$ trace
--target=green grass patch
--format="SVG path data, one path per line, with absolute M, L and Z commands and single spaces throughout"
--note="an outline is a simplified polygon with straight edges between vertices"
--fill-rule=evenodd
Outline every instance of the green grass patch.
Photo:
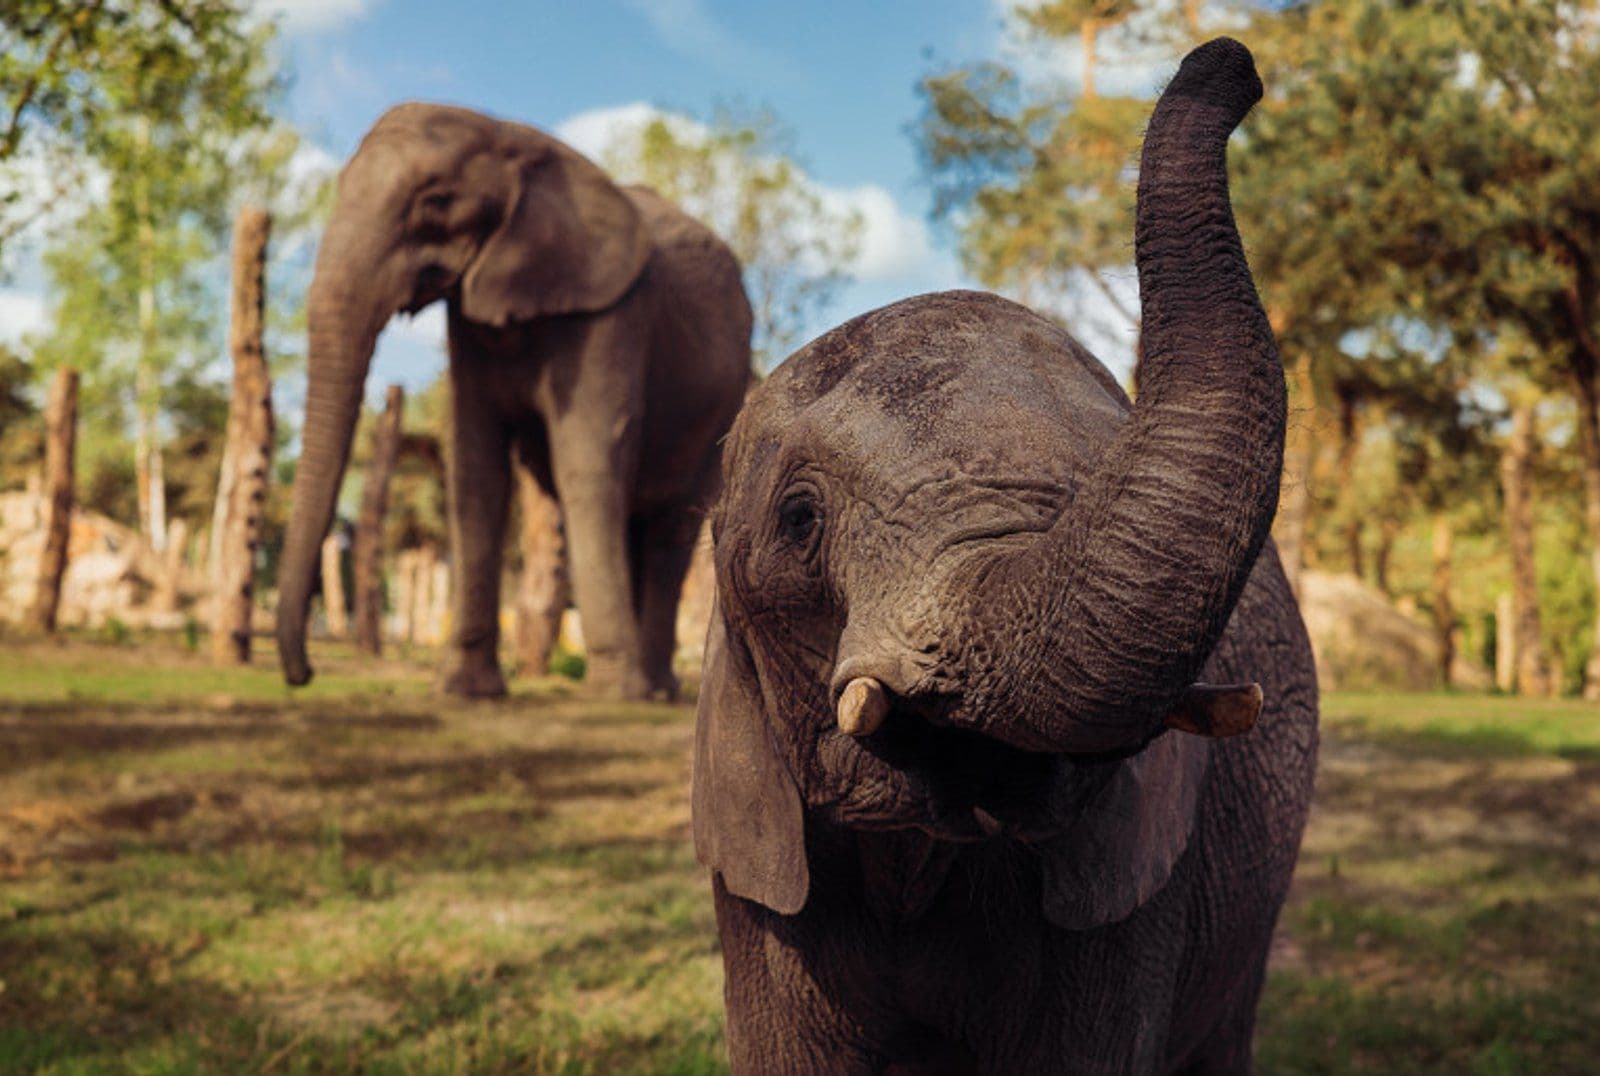
M 687 783 L 694 717 L 688 707 L 588 703 L 557 677 L 521 684 L 509 702 L 468 706 L 435 697 L 431 669 L 402 659 L 370 664 L 335 646 L 318 651 L 319 678 L 307 691 L 286 692 L 266 652 L 250 671 L 214 670 L 183 641 L 24 643 L 0 648 L 0 1027 L 0 1072 L 81 1073 L 722 1073 L 721 969 L 708 886 L 688 843 Z M 1600 711 L 1581 706 L 1466 696 L 1330 696 L 1319 796 L 1260 1014 L 1258 1052 L 1263 1073 L 1502 1073 L 1585 1072 L 1600 1049 Z

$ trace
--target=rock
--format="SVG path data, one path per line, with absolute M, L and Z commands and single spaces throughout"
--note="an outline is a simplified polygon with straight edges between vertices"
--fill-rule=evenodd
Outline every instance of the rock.
M 1324 689 L 1393 689 L 1423 691 L 1438 688 L 1438 648 L 1432 626 L 1395 606 L 1381 592 L 1350 575 L 1304 571 L 1301 577 L 1301 608 L 1314 649 L 1320 685 Z M 1492 684 L 1492 676 L 1480 666 L 1458 657 L 1452 669 L 1452 686 L 1486 691 Z

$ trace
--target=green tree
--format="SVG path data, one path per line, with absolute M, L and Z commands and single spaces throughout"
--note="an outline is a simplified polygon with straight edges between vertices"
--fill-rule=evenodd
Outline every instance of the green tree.
M 815 316 L 848 280 L 848 268 L 859 253 L 860 214 L 829 204 L 808 179 L 790 150 L 788 133 L 770 112 L 744 116 L 723 110 L 705 125 L 681 117 L 658 115 L 636 129 L 620 132 L 600 154 L 599 162 L 622 181 L 646 184 L 716 231 L 739 259 L 754 313 L 753 348 L 758 369 L 766 369 L 795 347 Z
M 95 165 L 115 171 L 119 159 L 173 151 L 160 143 L 182 110 L 198 108 L 206 123 L 182 127 L 183 133 L 225 135 L 264 120 L 264 94 L 257 92 L 266 73 L 262 60 L 273 27 L 248 18 L 248 6 L 240 0 L 12 0 L 0 5 L 0 177 L 16 181 L 26 161 L 48 162 L 33 175 L 52 177 L 56 196 L 82 182 Z M 0 250 L 53 199 L 31 197 L 14 181 L 0 188 Z
M 73 100 L 41 113 L 56 120 L 76 138 L 88 167 L 106 181 L 106 199 L 87 210 L 46 258 L 55 302 L 53 329 L 38 350 L 45 362 L 70 362 L 85 369 L 88 404 L 127 410 L 133 426 L 139 526 L 156 549 L 164 548 L 167 528 L 163 395 L 175 379 L 192 379 L 219 354 L 218 312 L 226 296 L 210 269 L 222 251 L 241 179 L 281 171 L 294 147 L 292 136 L 272 129 L 267 107 L 280 82 L 267 53 L 271 27 L 250 26 L 239 4 L 194 1 L 128 8 L 89 5 L 92 31 L 80 44 L 77 28 L 86 16 L 82 7 L 59 13 L 69 27 L 59 39 L 78 44 L 74 56 L 98 60 L 100 67 L 65 83 Z

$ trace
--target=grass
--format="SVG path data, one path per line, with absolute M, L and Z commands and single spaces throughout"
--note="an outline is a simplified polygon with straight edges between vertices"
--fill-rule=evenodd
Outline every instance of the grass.
M 306 692 L 286 693 L 267 659 L 248 672 L 219 672 L 175 645 L 9 642 L 0 647 L 0 1072 L 384 1072 L 698 1073 L 723 1071 L 719 960 L 706 882 L 687 842 L 688 707 L 596 705 L 559 679 L 523 683 L 507 703 L 459 706 L 435 698 L 425 666 L 319 653 L 319 678 Z M 1331 696 L 1319 798 L 1261 1012 L 1259 1063 L 1263 1073 L 1537 1073 L 1593 1071 L 1600 1032 L 1600 710 L 1464 696 Z

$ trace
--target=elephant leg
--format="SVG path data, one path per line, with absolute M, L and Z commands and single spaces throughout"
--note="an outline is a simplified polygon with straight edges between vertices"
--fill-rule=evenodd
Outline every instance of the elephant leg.
M 553 473 L 566 530 L 571 586 L 582 624 L 587 666 L 586 679 L 594 691 L 603 697 L 639 699 L 647 696 L 651 685 L 644 669 L 640 636 L 634 605 L 627 522 L 632 468 L 620 465 L 621 446 L 611 443 L 611 429 L 598 438 L 591 431 L 563 429 L 552 423 Z
M 677 609 L 682 588 L 698 535 L 702 511 L 678 506 L 642 520 L 634 530 L 637 537 L 633 551 L 639 590 L 636 596 L 645 672 L 649 679 L 652 696 L 671 701 L 677 698 L 678 684 L 672 668 L 676 644 Z
M 451 362 L 453 437 L 448 469 L 449 505 L 454 590 L 451 640 L 442 683 L 445 693 L 474 698 L 494 698 L 506 695 L 506 685 L 498 660 L 500 591 L 504 543 L 511 486 L 509 432 L 469 378 L 457 374 L 461 364 Z

